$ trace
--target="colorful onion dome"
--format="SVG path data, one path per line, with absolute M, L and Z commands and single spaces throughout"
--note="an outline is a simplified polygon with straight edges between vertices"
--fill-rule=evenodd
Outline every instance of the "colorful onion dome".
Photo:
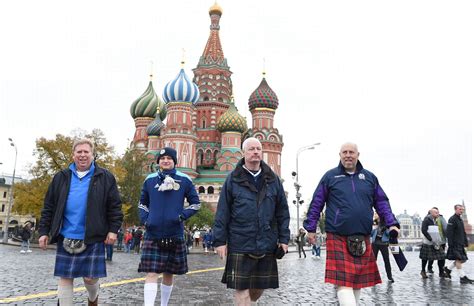
M 152 81 L 150 81 L 148 86 L 144 93 L 137 99 L 133 102 L 130 108 L 130 113 L 133 119 L 140 117 L 154 117 L 158 106 L 160 110 L 160 117 L 163 121 L 166 116 L 166 107 L 164 103 L 163 103 L 155 92 L 153 86 Z
M 184 69 L 181 69 L 179 73 L 175 79 L 166 84 L 163 93 L 163 99 L 166 103 L 173 102 L 185 102 L 196 103 L 199 98 L 199 90 L 197 85 L 191 81 L 187 75 L 185 74 Z
M 232 101 L 228 109 L 219 119 L 217 125 L 217 129 L 221 132 L 238 132 L 242 133 L 247 130 L 247 123 L 245 118 L 239 114 L 237 109 L 234 104 L 234 101 Z
M 146 131 L 148 136 L 160 136 L 161 129 L 165 126 L 160 117 L 161 117 L 159 109 L 157 109 L 156 113 L 155 118 L 147 127 Z
M 250 95 L 248 104 L 250 110 L 257 108 L 263 108 L 278 109 L 278 100 L 277 96 L 273 90 L 271 89 L 266 81 L 265 77 L 263 77 L 262 81 L 256 90 Z
M 209 11 L 209 15 L 216 14 L 220 15 L 221 17 L 222 13 L 222 9 L 217 3 L 217 1 L 216 1 L 213 6 L 210 7 Z

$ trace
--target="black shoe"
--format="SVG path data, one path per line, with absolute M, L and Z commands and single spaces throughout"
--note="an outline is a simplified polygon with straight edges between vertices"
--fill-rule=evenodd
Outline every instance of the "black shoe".
M 388 279 L 390 283 L 394 283 L 395 282 L 393 278 L 388 278 Z
M 445 277 L 451 279 L 451 270 L 446 267 L 444 267 L 444 269 Z
M 474 280 L 470 279 L 466 276 L 460 278 L 460 283 L 463 284 L 474 284 Z
M 447 276 L 445 272 L 444 271 L 440 271 L 439 276 L 441 278 L 447 278 Z
M 427 272 L 427 273 L 434 274 L 434 270 L 433 272 L 432 267 L 431 269 L 429 268 Z
M 421 275 L 423 279 L 427 279 L 428 277 L 425 271 L 421 271 L 420 275 Z

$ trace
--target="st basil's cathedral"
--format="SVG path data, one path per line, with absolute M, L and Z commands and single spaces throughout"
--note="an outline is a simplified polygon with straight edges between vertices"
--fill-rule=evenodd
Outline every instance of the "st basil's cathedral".
M 192 81 L 182 67 L 176 77 L 165 85 L 161 100 L 154 90 L 152 80 L 143 94 L 131 104 L 130 113 L 135 122 L 135 134 L 131 145 L 144 153 L 149 161 L 149 165 L 153 165 L 161 147 L 173 147 L 178 153 L 178 170 L 187 174 L 192 178 L 202 202 L 209 203 L 212 209 L 215 210 L 221 187 L 229 173 L 243 156 L 241 145 L 246 138 L 255 137 L 261 141 L 263 149 L 263 160 L 272 168 L 275 173 L 281 176 L 281 154 L 283 145 L 282 136 L 274 126 L 274 117 L 278 104 L 277 96 L 267 83 L 264 75 L 259 85 L 250 95 L 248 102 L 249 110 L 252 116 L 252 127 L 248 129 L 246 119 L 237 111 L 232 94 L 232 73 L 223 52 L 219 35 L 220 26 L 219 22 L 222 15 L 222 8 L 216 2 L 209 10 L 211 22 L 209 38 L 197 65 L 193 70 L 194 75 Z

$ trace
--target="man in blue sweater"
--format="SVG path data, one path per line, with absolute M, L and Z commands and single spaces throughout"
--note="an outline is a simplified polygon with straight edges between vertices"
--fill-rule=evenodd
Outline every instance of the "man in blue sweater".
M 157 293 L 158 274 L 162 272 L 161 293 L 161 305 L 167 305 L 171 294 L 174 274 L 180 275 L 188 272 L 186 245 L 184 238 L 184 227 L 183 222 L 196 213 L 200 208 L 200 200 L 191 179 L 185 174 L 174 169 L 177 163 L 177 151 L 170 147 L 166 147 L 159 152 L 158 160 L 159 170 L 155 173 L 150 174 L 146 179 L 143 185 L 139 206 L 140 222 L 146 226 L 146 232 L 142 250 L 141 260 L 138 271 L 147 273 L 144 288 L 144 305 L 154 305 Z M 184 209 L 184 199 L 190 204 Z
M 354 305 L 359 304 L 360 288 L 373 286 L 381 282 L 380 276 L 370 242 L 374 208 L 393 236 L 397 237 L 399 225 L 393 214 L 387 197 L 374 174 L 364 168 L 358 160 L 359 154 L 357 144 L 347 143 L 341 146 L 339 166 L 328 171 L 322 178 L 315 191 L 304 222 L 304 227 L 308 232 L 308 241 L 314 244 L 316 228 L 322 211 L 326 204 L 326 214 L 325 227 L 327 234 L 326 246 L 327 250 L 326 263 L 325 282 L 334 284 L 337 288 L 337 294 L 340 305 Z

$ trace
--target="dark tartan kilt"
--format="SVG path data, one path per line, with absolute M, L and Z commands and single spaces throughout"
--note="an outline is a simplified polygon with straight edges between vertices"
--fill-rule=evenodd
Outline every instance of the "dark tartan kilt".
M 458 245 L 450 246 L 448 248 L 447 255 L 447 259 L 452 260 L 458 260 L 464 262 L 468 260 L 467 254 L 464 246 L 459 244 Z
M 238 289 L 236 290 L 278 288 L 279 286 L 278 272 L 276 259 L 273 254 L 268 254 L 264 257 L 259 259 L 253 258 L 247 254 L 230 253 L 227 257 L 225 270 L 221 282 L 227 284 L 227 288 Z
M 423 260 L 444 260 L 446 257 L 445 250 L 444 252 L 444 247 L 442 246 L 437 250 L 435 249 L 433 245 L 422 244 L 422 246 L 420 250 L 419 258 Z
M 86 245 L 86 249 L 80 254 L 70 254 L 64 250 L 63 243 L 63 239 L 59 239 L 57 243 L 57 248 L 54 275 L 63 278 L 75 278 L 79 277 L 98 278 L 106 277 L 105 248 L 104 242 L 99 242 L 92 244 Z
M 366 249 L 365 253 L 360 257 L 355 257 L 350 254 L 347 248 L 347 236 L 343 236 L 332 233 L 327 233 L 326 250 L 327 252 L 326 263 L 325 282 L 340 286 L 350 287 L 356 289 L 373 286 L 381 282 L 380 276 L 370 241 L 370 236 L 365 236 Z
M 176 248 L 172 250 L 166 250 L 159 247 L 153 240 L 154 239 L 145 238 L 142 249 L 141 261 L 139 262 L 138 272 L 159 273 L 164 273 L 180 275 L 188 272 L 186 245 L 184 239 L 177 240 Z

